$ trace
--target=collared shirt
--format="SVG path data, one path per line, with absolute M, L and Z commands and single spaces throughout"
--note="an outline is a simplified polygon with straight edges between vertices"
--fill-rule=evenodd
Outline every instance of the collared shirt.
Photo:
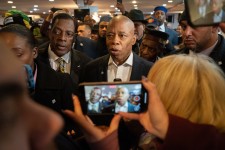
M 91 111 L 99 112 L 99 102 L 97 102 L 94 104 L 89 101 L 88 104 L 88 110 Z
M 118 66 L 113 60 L 111 56 L 110 56 L 108 64 L 107 77 L 107 81 L 110 82 L 114 82 L 112 81 L 116 78 L 120 78 L 123 82 L 131 80 L 130 79 L 133 63 L 133 53 L 131 52 L 130 56 L 128 58 L 123 64 Z
M 223 11 L 221 10 L 219 14 L 214 14 L 213 19 L 214 22 L 221 22 L 222 20 Z
M 215 47 L 218 42 L 218 40 L 214 43 L 216 44 L 214 44 L 210 47 L 200 52 L 199 53 L 199 54 L 203 54 L 209 56 Z M 194 52 L 191 50 L 189 50 L 189 54 L 193 54 Z
M 165 32 L 165 27 L 164 23 L 160 26 L 159 27 L 159 31 Z
M 127 102 L 122 106 L 117 103 L 116 104 L 115 109 L 115 113 L 118 113 L 119 111 L 124 112 L 128 112 L 128 102 Z
M 58 58 L 59 58 L 51 49 L 50 44 L 48 49 L 49 59 L 51 67 L 52 68 L 55 70 L 58 70 L 59 65 Z M 71 53 L 69 50 L 69 52 L 62 56 L 61 59 L 62 57 L 65 62 L 65 73 L 70 73 L 71 63 Z
M 215 47 L 218 42 L 218 39 L 215 43 L 215 44 L 208 48 L 200 52 L 202 54 L 209 56 Z

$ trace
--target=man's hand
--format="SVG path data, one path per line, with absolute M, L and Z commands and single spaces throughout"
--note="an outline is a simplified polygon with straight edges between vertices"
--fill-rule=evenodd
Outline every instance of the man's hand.
M 118 8 L 122 14 L 125 14 L 125 8 L 123 4 L 118 2 L 116 5 L 117 9 Z

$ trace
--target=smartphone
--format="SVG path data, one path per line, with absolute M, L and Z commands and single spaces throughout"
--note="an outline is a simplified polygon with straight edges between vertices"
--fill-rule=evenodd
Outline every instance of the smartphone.
M 190 25 L 195 26 L 209 26 L 217 24 L 221 22 L 225 22 L 225 8 L 224 1 L 222 0 L 185 0 L 185 10 L 186 10 L 189 17 L 188 22 L 189 20 Z
M 122 0 L 117 0 L 117 4 L 118 3 L 122 4 Z
M 81 93 L 80 98 L 81 103 L 83 111 L 87 114 L 90 115 L 107 115 L 107 114 L 111 115 L 120 111 L 132 113 L 138 113 L 146 111 L 148 103 L 148 97 L 147 92 L 140 81 L 132 81 L 128 82 L 94 82 L 82 83 L 79 85 L 79 89 Z

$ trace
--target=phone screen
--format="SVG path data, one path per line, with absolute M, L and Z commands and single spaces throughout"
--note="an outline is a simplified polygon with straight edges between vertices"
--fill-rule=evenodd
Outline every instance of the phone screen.
M 86 104 L 85 108 L 87 113 L 88 114 L 90 115 L 95 114 L 93 115 L 100 114 L 112 114 L 117 113 L 120 111 L 132 113 L 137 113 L 141 112 L 145 110 L 147 105 L 147 93 L 140 82 L 138 83 L 122 83 L 112 82 L 114 83 L 95 85 L 83 85 L 84 97 Z
M 225 22 L 225 13 L 224 0 L 185 0 L 185 6 L 190 18 L 190 23 L 194 26 L 205 26 L 210 25 L 217 24 L 221 22 Z

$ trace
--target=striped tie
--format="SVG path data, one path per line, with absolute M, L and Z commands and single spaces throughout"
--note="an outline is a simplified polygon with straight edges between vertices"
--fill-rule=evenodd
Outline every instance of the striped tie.
M 58 72 L 65 73 L 65 60 L 64 59 L 60 57 L 61 58 L 58 58 L 59 67 L 58 68 Z

